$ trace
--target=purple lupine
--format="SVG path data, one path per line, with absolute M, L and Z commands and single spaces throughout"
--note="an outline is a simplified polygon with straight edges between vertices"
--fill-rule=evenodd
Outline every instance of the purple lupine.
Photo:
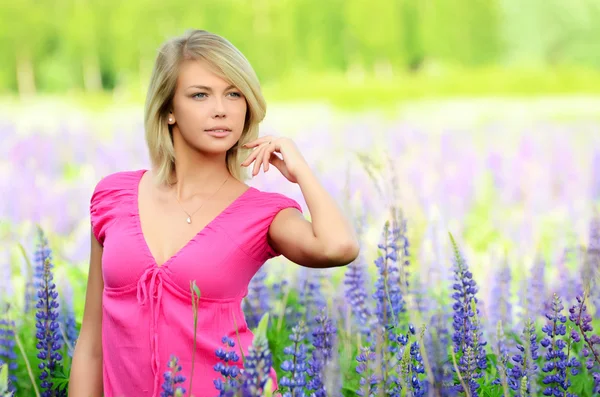
M 347 266 L 344 276 L 344 283 L 346 287 L 345 295 L 354 315 L 354 318 L 359 326 L 362 333 L 366 335 L 369 331 L 369 321 L 371 317 L 371 309 L 369 305 L 367 288 L 368 282 L 368 275 L 363 255 L 359 254 L 358 258 Z
M 283 376 L 279 382 L 279 388 L 283 393 L 283 397 L 305 397 L 304 388 L 307 384 L 306 376 L 307 368 L 307 347 L 304 341 L 306 336 L 307 327 L 301 319 L 298 324 L 292 328 L 292 332 L 289 338 L 293 343 L 283 349 L 285 354 L 292 357 L 283 361 L 281 365 L 281 369 L 290 375 Z
M 587 307 L 584 296 L 577 296 L 577 304 L 573 305 L 569 310 L 569 319 L 575 326 L 578 333 L 572 337 L 576 342 L 583 338 L 583 346 L 581 353 L 586 359 L 586 368 L 592 375 L 594 379 L 594 393 L 600 393 L 600 336 L 590 334 L 593 330 L 592 323 L 592 317 L 587 311 Z
M 438 311 L 431 316 L 429 322 L 429 331 L 425 335 L 425 344 L 429 362 L 433 376 L 434 384 L 430 386 L 436 390 L 444 390 L 444 395 L 449 396 L 456 394 L 455 390 L 451 390 L 448 385 L 452 384 L 452 364 L 448 359 L 448 347 L 451 343 L 450 330 L 448 326 L 451 314 L 438 308 Z
M 524 282 L 523 294 L 524 300 L 521 305 L 523 309 L 520 323 L 523 327 L 528 318 L 536 315 L 544 310 L 546 291 L 545 274 L 546 266 L 546 262 L 542 256 L 538 255 L 535 260 L 528 278 Z
M 64 331 L 64 336 L 68 345 L 67 355 L 72 358 L 77 339 L 78 339 L 79 333 L 76 327 L 76 322 L 72 298 L 72 289 L 68 281 L 64 285 L 62 297 L 63 299 L 63 310 L 59 311 L 59 323 Z
M 15 351 L 15 321 L 4 319 L 0 319 L 0 366 L 5 363 L 8 367 L 9 374 L 8 393 L 16 393 L 16 383 L 17 379 L 15 373 L 17 366 L 17 355 Z
M 584 274 L 584 278 L 587 278 L 590 282 L 590 300 L 596 309 L 596 313 L 600 315 L 600 213 L 597 212 L 590 221 L 589 232 L 589 241 L 586 251 L 585 268 L 587 274 Z
M 214 365 L 214 370 L 220 373 L 224 378 L 224 380 L 220 379 L 214 380 L 214 384 L 219 393 L 219 397 L 231 397 L 235 395 L 235 391 L 239 389 L 239 383 L 237 377 L 240 373 L 240 368 L 236 365 L 228 365 L 228 363 L 235 363 L 239 361 L 239 357 L 236 351 L 232 350 L 228 351 L 222 348 L 218 348 L 215 353 L 216 355 L 221 361 Z M 232 348 L 235 347 L 235 341 L 225 335 L 222 339 L 223 346 Z
M 370 346 L 360 346 L 360 352 L 355 359 L 360 363 L 356 366 L 356 371 L 360 376 L 359 382 L 360 386 L 356 393 L 362 397 L 375 397 L 378 392 L 380 380 L 379 376 L 376 374 L 377 360 L 377 355 L 375 351 L 375 345 L 371 344 Z
M 299 272 L 298 287 L 298 303 L 302 310 L 297 313 L 297 317 L 296 321 L 303 320 L 306 326 L 311 330 L 316 324 L 315 319 L 322 307 L 326 307 L 327 303 L 322 288 L 323 277 L 324 277 L 323 271 L 318 271 L 314 269 L 301 268 Z M 307 334 L 308 342 L 312 342 L 312 334 Z
M 400 271 L 398 267 L 398 247 L 395 241 L 395 235 L 398 233 L 390 229 L 390 222 L 386 221 L 378 247 L 381 251 L 375 261 L 378 271 L 378 278 L 375 284 L 375 290 L 373 297 L 376 302 L 375 313 L 379 322 L 379 326 L 385 329 L 391 329 L 397 325 L 398 317 L 400 313 L 405 311 L 405 306 L 400 284 L 401 284 Z
M 507 262 L 505 261 L 497 272 L 496 277 L 493 278 L 493 286 L 491 290 L 491 302 L 489 316 L 491 329 L 495 329 L 500 321 L 502 327 L 506 332 L 513 323 L 512 320 L 512 306 L 510 301 L 511 293 L 510 289 L 511 283 L 511 271 Z M 506 345 L 501 347 L 506 350 Z
M 592 201 L 596 201 L 596 202 L 600 201 L 600 147 L 596 147 L 593 154 L 592 161 L 592 174 L 591 191 L 591 195 Z
M 425 369 L 420 350 L 420 346 L 418 341 L 414 340 L 408 345 L 410 339 L 414 339 L 415 331 L 413 326 L 409 324 L 409 334 L 399 337 L 398 341 L 404 345 L 404 349 L 401 356 L 399 355 L 401 369 L 400 372 L 404 378 L 404 383 L 408 389 L 403 395 L 411 395 L 415 397 L 423 397 L 427 391 L 427 384 L 422 378 L 425 373 Z M 421 332 L 424 333 L 424 328 Z
M 36 313 L 36 337 L 38 341 L 36 346 L 39 351 L 37 356 L 40 360 L 39 369 L 41 369 L 41 373 L 39 377 L 43 391 L 42 397 L 56 396 L 55 390 L 51 390 L 53 385 L 51 379 L 55 371 L 62 360 L 62 356 L 60 352 L 62 348 L 62 336 L 59 331 L 58 317 L 59 313 L 58 293 L 56 290 L 56 286 L 53 281 L 52 264 L 50 258 L 49 251 L 44 250 L 43 246 L 47 245 L 47 241 L 40 228 L 39 231 L 40 245 L 43 247 L 38 251 L 48 256 L 43 257 L 44 263 L 42 281 L 37 293 L 39 299 L 36 305 L 37 312 Z M 57 393 L 61 395 L 66 395 L 66 390 Z M 36 261 L 43 258 L 36 258 Z
M 307 371 L 310 378 L 307 387 L 311 392 L 311 397 L 327 397 L 328 395 L 323 382 L 323 372 L 327 363 L 333 357 L 333 348 L 337 329 L 328 316 L 324 307 L 316 319 L 317 325 L 312 331 L 313 337 L 313 345 L 312 356 L 308 362 L 308 367 Z
M 546 316 L 548 320 L 547 324 L 543 326 L 542 330 L 547 336 L 539 343 L 548 350 L 544 356 L 545 362 L 542 371 L 547 374 L 542 381 L 547 386 L 542 393 L 547 396 L 558 395 L 563 395 L 567 397 L 577 397 L 573 394 L 568 392 L 571 381 L 569 377 L 568 369 L 571 368 L 571 375 L 577 375 L 580 364 L 575 357 L 570 358 L 570 356 L 573 334 L 567 336 L 567 329 L 565 324 L 567 319 L 562 313 L 564 308 L 561 299 L 558 295 L 554 294 L 551 311 Z M 567 353 L 563 352 L 566 346 Z M 567 341 L 561 337 L 565 337 Z
M 285 304 L 283 316 L 283 320 L 288 324 L 296 322 L 297 317 L 297 313 L 292 305 L 288 305 L 286 301 L 291 289 L 291 285 L 287 279 L 282 279 L 282 281 L 278 283 L 273 283 L 271 291 L 271 302 L 281 302 L 282 305 Z M 279 317 L 280 315 L 279 310 L 274 310 L 273 317 Z
M 538 352 L 539 348 L 537 341 L 537 335 L 535 331 L 535 325 L 531 319 L 527 319 L 523 331 L 522 338 L 523 344 L 516 345 L 520 353 L 516 353 L 511 357 L 514 364 L 508 371 L 508 385 L 512 390 L 517 392 L 516 396 L 523 397 L 520 393 L 525 376 L 525 390 L 528 395 L 537 394 L 536 373 L 538 367 L 535 362 L 539 357 Z
M 272 356 L 268 344 L 268 340 L 264 337 L 260 337 L 256 334 L 252 344 L 248 350 L 248 354 L 245 358 L 244 369 L 241 378 L 241 391 L 242 397 L 262 397 L 264 393 L 266 384 L 270 376 L 270 370 L 272 366 Z
M 450 235 L 451 240 L 454 251 L 454 259 L 455 263 L 454 272 L 455 283 L 453 285 L 452 299 L 455 301 L 453 305 L 453 322 L 454 334 L 452 338 L 454 352 L 459 354 L 459 369 L 463 378 L 470 390 L 473 397 L 478 397 L 479 384 L 475 380 L 482 377 L 487 367 L 487 361 L 485 349 L 486 343 L 483 339 L 479 321 L 479 310 L 476 305 L 478 301 L 476 295 L 478 288 L 466 263 L 459 250 L 454 238 Z M 457 384 L 457 391 L 464 392 L 462 384 Z
M 184 383 L 186 378 L 182 375 L 180 373 L 182 369 L 181 365 L 179 365 L 178 359 L 175 355 L 171 355 L 168 365 L 169 371 L 164 372 L 163 376 L 164 380 L 162 387 L 161 397 L 182 397 L 186 391 L 183 387 L 178 385 Z
M 34 253 L 34 263 L 33 274 L 28 275 L 25 286 L 25 313 L 28 313 L 35 308 L 38 298 L 37 294 L 39 289 L 43 283 L 45 263 L 47 259 L 52 261 L 52 253 L 47 240 L 41 229 L 37 229 L 37 240 Z
M 249 327 L 255 328 L 265 313 L 271 310 L 269 299 L 269 291 L 265 283 L 265 280 L 267 276 L 267 272 L 263 265 L 257 272 L 249 283 L 247 296 L 244 300 L 244 312 Z

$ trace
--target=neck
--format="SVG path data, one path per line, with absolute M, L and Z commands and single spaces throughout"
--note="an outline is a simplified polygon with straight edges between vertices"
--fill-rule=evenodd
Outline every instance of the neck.
M 175 168 L 173 178 L 173 186 L 177 198 L 181 201 L 185 201 L 193 196 L 198 196 L 203 197 L 212 195 L 216 190 L 221 188 L 226 180 L 231 177 L 225 161 L 225 154 L 211 157 L 200 156 L 197 155 L 192 159 L 179 156 L 175 163 Z

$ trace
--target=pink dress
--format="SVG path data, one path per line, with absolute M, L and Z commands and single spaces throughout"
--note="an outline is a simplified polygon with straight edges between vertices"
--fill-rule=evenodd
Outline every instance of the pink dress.
M 171 354 L 177 356 L 186 380 L 183 386 L 188 397 L 194 330 L 190 286 L 190 281 L 194 279 L 201 292 L 198 314 L 193 389 L 190 393 L 197 397 L 209 397 L 219 395 L 212 381 L 222 377 L 212 367 L 219 361 L 214 352 L 222 346 L 221 339 L 226 335 L 234 339 L 239 350 L 234 321 L 237 325 L 242 347 L 246 356 L 254 337 L 245 320 L 241 305 L 251 279 L 267 259 L 280 255 L 268 244 L 267 234 L 270 223 L 280 210 L 290 207 L 303 211 L 296 201 L 281 194 L 261 191 L 251 187 L 219 214 L 180 250 L 162 265 L 158 266 L 147 245 L 141 229 L 138 211 L 138 185 L 145 170 L 119 172 L 106 176 L 96 186 L 91 199 L 90 207 L 92 231 L 103 247 L 102 272 L 104 281 L 102 321 L 103 383 L 105 397 L 158 397 L 162 390 L 163 379 Z M 271 376 L 276 386 L 278 380 L 272 367 Z

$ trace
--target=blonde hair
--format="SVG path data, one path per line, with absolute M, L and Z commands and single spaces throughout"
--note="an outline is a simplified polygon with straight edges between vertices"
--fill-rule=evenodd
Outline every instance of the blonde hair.
M 266 112 L 266 103 L 262 94 L 258 77 L 246 57 L 226 39 L 218 35 L 202 30 L 193 29 L 185 32 L 182 36 L 172 38 L 161 44 L 153 69 L 145 103 L 144 122 L 146 141 L 152 166 L 156 171 L 156 182 L 160 184 L 172 184 L 171 178 L 175 169 L 175 155 L 171 132 L 166 120 L 171 107 L 181 64 L 186 60 L 202 60 L 207 62 L 211 71 L 241 91 L 247 101 L 247 109 L 243 132 L 238 142 L 226 154 L 227 167 L 233 177 L 241 181 L 247 179 L 246 169 L 240 165 L 250 151 L 241 145 L 257 138 L 259 123 L 264 119 Z

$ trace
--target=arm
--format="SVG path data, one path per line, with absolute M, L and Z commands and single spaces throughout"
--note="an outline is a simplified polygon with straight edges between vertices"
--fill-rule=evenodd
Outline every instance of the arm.
M 312 223 L 306 220 L 296 208 L 287 208 L 280 211 L 273 220 L 269 229 L 268 238 L 269 242 L 273 248 L 292 261 L 305 267 L 320 268 L 326 268 L 346 265 L 355 260 L 359 253 L 359 245 L 357 237 L 350 223 L 343 214 L 333 198 L 320 183 L 307 164 L 296 172 L 297 182 L 301 189 L 311 215 Z
M 83 319 L 79 337 L 75 346 L 70 375 L 68 397 L 99 397 L 103 395 L 102 362 L 102 339 L 101 335 L 102 319 L 102 294 L 104 285 L 101 270 L 101 264 L 103 248 L 92 233 L 90 263 Z

